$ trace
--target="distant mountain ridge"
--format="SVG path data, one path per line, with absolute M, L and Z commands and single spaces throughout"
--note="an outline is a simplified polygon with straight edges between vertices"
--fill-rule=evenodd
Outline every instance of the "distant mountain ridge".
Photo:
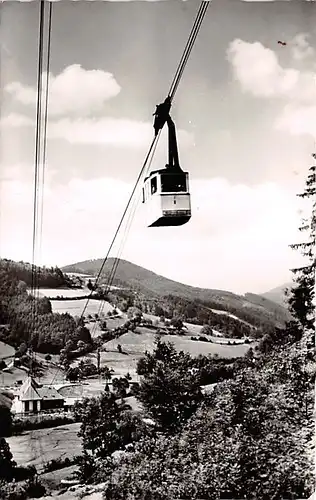
M 248 293 L 243 296 L 223 290 L 198 288 L 171 280 L 125 260 L 120 260 L 117 269 L 114 284 L 123 286 L 134 289 L 144 294 L 154 297 L 162 297 L 168 295 L 180 296 L 191 301 L 199 301 L 211 303 L 214 309 L 223 310 L 245 319 L 245 313 L 252 319 L 251 324 L 256 324 L 260 317 L 271 324 L 278 326 L 282 326 L 290 319 L 290 315 L 285 307 L 271 300 L 269 297 Z M 77 273 L 88 274 L 94 277 L 99 271 L 104 259 L 96 259 L 79 262 L 62 267 L 62 271 L 66 273 Z M 114 262 L 114 258 L 109 258 L 105 264 L 102 275 L 105 279 L 109 274 Z
M 293 284 L 289 282 L 274 288 L 260 295 L 262 296 L 277 303 L 282 306 L 285 306 L 286 304 L 285 289 L 290 288 Z

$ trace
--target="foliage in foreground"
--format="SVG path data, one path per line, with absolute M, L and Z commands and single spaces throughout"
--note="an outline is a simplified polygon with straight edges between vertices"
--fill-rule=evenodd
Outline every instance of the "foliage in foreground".
M 203 396 L 200 387 L 199 378 L 191 367 L 192 359 L 190 355 L 181 351 L 179 354 L 171 343 L 164 343 L 158 338 L 156 341 L 155 349 L 153 354 L 148 353 L 139 361 L 137 369 L 139 375 L 144 375 L 137 396 L 150 415 L 165 432 L 174 432 L 189 418 L 193 415 L 203 400 Z
M 80 478 L 86 481 L 90 481 L 97 467 L 95 465 L 99 459 L 106 459 L 112 455 L 115 451 L 124 449 L 127 444 L 138 441 L 146 432 L 144 423 L 138 416 L 132 413 L 130 406 L 121 401 L 117 401 L 115 395 L 105 390 L 99 397 L 90 398 L 86 398 L 82 401 L 75 404 L 74 412 L 75 418 L 81 422 L 81 426 L 78 435 L 82 440 L 83 457 L 80 463 Z
M 294 398 L 290 397 L 290 387 L 285 388 L 279 383 L 272 386 L 266 376 L 251 370 L 247 370 L 233 381 L 225 382 L 198 410 L 181 432 L 171 438 L 163 435 L 144 439 L 136 445 L 134 451 L 125 454 L 111 475 L 104 492 L 104 500 L 148 500 L 201 499 L 216 500 L 221 498 L 248 499 L 268 498 L 276 500 L 282 498 L 294 499 L 304 498 L 312 493 L 312 471 L 308 472 L 309 466 L 301 436 L 297 431 L 300 422 L 304 416 Z
M 24 500 L 28 498 L 36 498 L 45 494 L 45 489 L 36 478 L 36 470 L 34 466 L 26 467 L 18 467 L 12 456 L 9 445 L 3 437 L 0 437 L 0 498 L 12 500 Z M 1 428 L 1 418 L 0 420 L 0 430 Z
M 30 499 L 39 498 L 45 495 L 46 491 L 45 487 L 41 484 L 39 480 L 35 478 L 31 478 L 24 482 L 20 483 L 0 483 L 0 498 L 8 500 L 25 500 Z

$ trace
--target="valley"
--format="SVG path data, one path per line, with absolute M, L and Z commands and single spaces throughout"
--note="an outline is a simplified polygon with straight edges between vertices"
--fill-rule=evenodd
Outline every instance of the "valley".
M 226 291 L 198 289 L 173 282 L 164 278 L 123 260 L 123 272 L 118 269 L 115 285 L 107 289 L 107 270 L 87 302 L 96 273 L 88 266 L 73 266 L 63 277 L 57 269 L 44 270 L 45 283 L 57 275 L 61 286 L 40 286 L 37 292 L 40 322 L 35 329 L 28 312 L 32 293 L 29 274 L 22 268 L 24 281 L 16 279 L 11 302 L 7 305 L 16 321 L 12 323 L 9 317 L 3 316 L 0 345 L 0 359 L 3 363 L 0 373 L 0 388 L 4 395 L 7 391 L 16 398 L 10 403 L 5 397 L 2 403 L 11 406 L 13 421 L 18 430 L 6 438 L 18 467 L 35 466 L 40 477 L 50 491 L 60 491 L 61 481 L 74 479 L 74 474 L 79 471 L 77 460 L 82 451 L 81 439 L 77 436 L 82 424 L 75 420 L 76 406 L 88 398 L 99 398 L 107 390 L 119 401 L 129 404 L 133 415 L 138 415 L 145 422 L 149 414 L 133 392 L 142 382 L 138 364 L 147 357 L 154 354 L 159 342 L 174 346 L 174 356 L 188 356 L 199 375 L 202 394 L 212 392 L 217 384 L 231 379 L 240 366 L 252 359 L 266 333 L 284 324 L 289 316 L 286 309 L 264 297 L 253 294 L 239 296 Z M 19 413 L 17 399 L 30 380 L 34 380 L 33 393 L 54 391 L 62 402 L 58 407 L 35 413 L 31 411 Z M 12 269 L 18 274 L 15 262 L 3 262 L 3 275 L 8 279 Z M 3 283 L 2 294 L 7 289 Z

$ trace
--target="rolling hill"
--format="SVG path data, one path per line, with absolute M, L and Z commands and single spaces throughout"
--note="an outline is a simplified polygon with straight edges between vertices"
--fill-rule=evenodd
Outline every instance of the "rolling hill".
M 150 298 L 159 298 L 171 295 L 183 298 L 190 301 L 195 301 L 202 302 L 214 311 L 224 311 L 228 314 L 232 314 L 244 321 L 246 321 L 253 325 L 258 325 L 262 319 L 262 323 L 282 327 L 290 317 L 288 311 L 281 305 L 263 296 L 254 294 L 238 295 L 228 291 L 213 289 L 207 289 L 195 287 L 180 283 L 164 277 L 144 268 L 124 260 L 120 260 L 117 269 L 114 284 L 128 288 L 139 292 Z M 96 259 L 94 260 L 88 260 L 63 267 L 62 271 L 66 273 L 78 273 L 87 274 L 94 276 L 98 273 L 104 259 Z M 106 278 L 109 274 L 113 265 L 114 259 L 109 258 L 104 267 L 102 277 Z

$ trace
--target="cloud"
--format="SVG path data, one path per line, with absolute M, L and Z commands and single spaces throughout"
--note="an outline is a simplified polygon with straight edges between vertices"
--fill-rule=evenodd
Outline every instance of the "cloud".
M 74 64 L 64 69 L 59 75 L 55 76 L 50 73 L 49 80 L 49 102 L 48 107 L 50 116 L 67 116 L 71 115 L 80 116 L 88 116 L 101 110 L 106 101 L 120 94 L 121 88 L 111 73 L 100 70 L 85 70 L 78 64 Z M 12 82 L 4 88 L 17 101 L 27 106 L 36 105 L 37 92 L 34 87 L 26 86 L 19 82 Z M 43 74 L 43 81 L 45 86 L 46 78 L 46 74 Z
M 272 50 L 265 47 L 260 42 L 250 43 L 237 39 L 230 44 L 226 55 L 232 66 L 234 77 L 240 84 L 244 92 L 248 92 L 257 97 L 281 99 L 283 103 L 283 109 L 275 121 L 274 126 L 277 130 L 285 131 L 297 135 L 307 134 L 315 137 L 316 81 L 316 73 L 312 71 L 302 71 L 292 68 L 283 68 L 280 64 L 276 54 Z M 308 45 L 305 34 L 299 34 L 294 38 L 292 51 L 294 59 L 301 60 L 311 55 L 315 51 Z
M 150 143 L 153 137 L 153 127 L 151 123 L 145 122 L 141 122 L 125 119 L 103 118 L 98 120 L 90 119 L 79 119 L 74 121 L 67 119 L 61 120 L 50 124 L 48 128 L 48 134 L 49 138 L 58 139 L 63 139 L 73 144 L 100 144 L 114 146 L 124 146 L 134 148 L 138 148 Z M 193 144 L 193 135 L 183 130 L 178 130 L 178 136 L 179 142 L 184 146 Z
M 295 36 L 292 42 L 293 47 L 292 48 L 292 54 L 294 59 L 299 61 L 315 55 L 315 51 L 314 48 L 312 48 L 308 42 L 308 39 L 309 35 L 305 33 L 302 33 Z
M 49 139 L 61 139 L 73 144 L 96 144 L 137 148 L 141 147 L 150 142 L 153 136 L 153 128 L 151 123 L 136 121 L 125 118 L 100 117 L 104 103 L 119 94 L 121 88 L 112 74 L 101 70 L 85 70 L 78 63 L 68 67 L 57 76 L 50 75 L 48 110 L 49 116 L 47 131 Z M 32 106 L 33 110 L 36 104 L 36 89 L 18 82 L 12 82 L 4 88 L 16 101 L 26 106 Z M 0 125 L 6 128 L 35 126 L 35 121 L 22 114 L 12 113 L 0 120 Z M 179 130 L 179 142 L 185 145 L 193 142 L 192 136 L 186 132 Z M 47 77 L 43 75 L 44 83 Z
M 48 139 L 57 139 L 66 141 L 71 144 L 96 145 L 101 145 L 115 147 L 124 147 L 136 149 L 149 145 L 153 137 L 153 127 L 151 123 L 131 120 L 107 117 L 95 119 L 89 118 L 82 118 L 72 119 L 66 118 L 48 121 L 47 132 Z M 7 116 L 0 119 L 0 127 L 6 127 L 10 128 L 21 127 L 35 127 L 35 121 L 23 115 L 12 113 Z M 194 135 L 182 129 L 177 131 L 178 141 L 183 148 L 194 145 Z M 166 129 L 163 129 L 162 140 L 166 134 Z
M 277 97 L 281 98 L 308 102 L 316 100 L 316 78 L 314 72 L 305 72 L 290 68 L 282 68 L 274 51 L 263 46 L 260 42 L 250 43 L 237 39 L 230 44 L 227 52 L 227 56 L 232 66 L 235 79 L 240 83 L 244 91 L 249 92 L 258 97 Z
M 0 120 L 0 127 L 9 127 L 13 128 L 18 127 L 24 127 L 33 126 L 35 122 L 31 119 L 24 115 L 19 114 L 15 113 L 10 113 L 9 115 L 1 117 Z
M 121 257 L 177 280 L 195 285 L 239 291 L 262 291 L 288 279 L 287 268 L 293 265 L 293 256 L 287 245 L 297 239 L 297 199 L 273 184 L 262 184 L 252 188 L 242 185 L 233 185 L 221 178 L 206 181 L 196 179 L 191 181 L 192 205 L 192 220 L 181 228 L 147 228 L 145 222 L 145 208 L 143 204 L 139 204 Z M 95 258 L 106 254 L 132 189 L 132 185 L 113 178 L 84 181 L 75 179 L 64 185 L 53 186 L 47 182 L 45 192 L 42 255 L 42 263 L 61 265 L 88 258 Z M 1 182 L 0 210 L 1 254 L 10 258 L 30 260 L 32 244 L 32 207 L 33 185 L 18 177 Z M 122 239 L 123 231 L 114 246 L 112 255 L 116 255 Z
M 285 106 L 282 112 L 275 122 L 275 126 L 277 130 L 287 131 L 293 135 L 311 135 L 312 137 L 316 137 L 316 104 L 312 105 L 298 106 L 294 104 L 290 104 Z

